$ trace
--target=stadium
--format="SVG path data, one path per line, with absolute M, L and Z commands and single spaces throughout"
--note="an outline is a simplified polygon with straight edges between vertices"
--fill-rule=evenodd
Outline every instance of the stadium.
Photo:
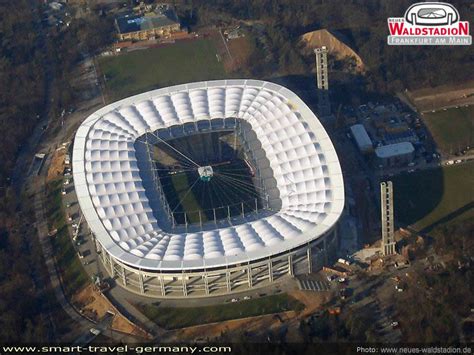
M 287 276 L 305 274 L 322 267 L 337 251 L 337 224 L 344 206 L 344 185 L 339 161 L 331 141 L 318 119 L 297 95 L 278 84 L 254 80 L 225 80 L 191 83 L 151 91 L 110 104 L 95 112 L 82 123 L 75 136 L 73 150 L 73 174 L 78 201 L 102 261 L 109 274 L 123 287 L 133 292 L 152 297 L 202 297 L 238 292 L 271 284 Z

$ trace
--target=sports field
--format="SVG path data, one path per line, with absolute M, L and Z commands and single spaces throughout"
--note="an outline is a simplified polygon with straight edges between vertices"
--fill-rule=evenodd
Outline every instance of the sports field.
M 115 56 L 99 58 L 100 74 L 105 75 L 107 100 L 111 102 L 136 94 L 154 89 L 182 83 L 226 78 L 226 75 L 222 63 L 218 61 L 216 55 L 217 51 L 212 40 L 208 39 L 201 39 L 189 41 L 182 41 L 162 47 L 135 51 Z
M 185 223 L 184 216 L 185 212 L 188 223 L 200 223 L 199 210 L 202 222 L 214 220 L 214 212 L 216 220 L 225 219 L 229 216 L 234 217 L 253 212 L 256 207 L 256 198 L 259 210 L 262 206 L 245 163 L 241 160 L 235 160 L 224 165 L 214 167 L 214 176 L 208 181 L 201 181 L 197 170 L 190 171 L 160 178 L 171 209 L 173 210 L 176 221 L 181 224 Z
M 253 212 L 263 206 L 259 198 L 261 188 L 255 186 L 253 180 L 253 167 L 246 159 L 242 144 L 233 131 L 203 133 L 170 140 L 156 144 L 153 149 L 156 168 L 164 192 L 170 207 L 178 224 L 195 223 L 232 218 Z M 198 171 L 198 166 L 212 166 L 212 176 L 208 179 L 201 178 Z
M 447 109 L 434 112 L 424 113 L 423 117 L 425 122 L 437 144 L 444 152 L 452 154 L 464 149 L 467 145 L 474 146 L 474 106 L 472 106 Z
M 474 190 L 472 186 L 472 178 L 474 174 L 474 162 L 462 164 L 437 168 L 438 169 L 420 171 L 409 174 L 404 174 L 393 177 L 394 189 L 395 218 L 403 224 L 412 224 L 418 229 L 424 229 L 428 231 L 443 224 L 462 221 L 474 218 Z

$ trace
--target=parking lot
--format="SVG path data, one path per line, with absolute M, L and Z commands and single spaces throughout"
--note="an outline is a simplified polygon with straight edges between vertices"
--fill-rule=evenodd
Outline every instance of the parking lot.
M 72 242 L 79 258 L 86 271 L 90 275 L 98 275 L 103 278 L 104 274 L 102 267 L 98 261 L 96 250 L 93 239 L 88 229 L 87 224 L 82 215 L 79 204 L 77 202 L 71 168 L 71 164 L 66 164 L 63 177 L 62 198 L 65 211 L 69 234 Z
M 301 290 L 316 291 L 328 291 L 332 288 L 328 282 L 316 280 L 298 280 L 298 285 Z

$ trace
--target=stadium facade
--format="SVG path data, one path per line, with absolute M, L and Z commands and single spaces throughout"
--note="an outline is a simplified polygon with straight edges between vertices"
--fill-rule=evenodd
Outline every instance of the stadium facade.
M 126 289 L 149 297 L 187 297 L 217 295 L 241 291 L 270 284 L 287 275 L 305 274 L 322 267 L 337 250 L 337 224 L 344 206 L 344 185 L 339 161 L 331 141 L 318 119 L 299 97 L 289 90 L 277 84 L 254 80 L 224 80 L 185 84 L 151 91 L 116 102 L 100 109 L 85 120 L 76 133 L 73 150 L 73 174 L 78 201 L 102 261 L 109 273 Z M 201 132 L 213 132 L 224 128 L 235 130 L 247 148 L 256 169 L 255 178 L 265 192 L 266 209 L 247 212 L 218 221 L 187 225 L 176 225 L 159 181 L 155 175 L 147 141 L 155 139 L 154 143 Z

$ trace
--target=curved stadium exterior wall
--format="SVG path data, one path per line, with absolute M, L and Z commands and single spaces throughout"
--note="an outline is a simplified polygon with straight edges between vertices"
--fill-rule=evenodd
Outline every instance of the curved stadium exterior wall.
M 327 257 L 328 249 L 335 250 L 337 241 L 334 231 L 344 205 L 343 179 L 337 155 L 327 134 L 318 119 L 299 97 L 289 90 L 276 84 L 254 80 L 225 80 L 185 84 L 151 91 L 113 103 L 97 111 L 85 120 L 76 133 L 73 152 L 73 173 L 78 201 L 108 271 L 129 290 L 151 296 L 194 296 L 225 293 L 265 284 L 285 275 L 309 271 L 314 267 L 320 267 Z M 254 141 L 248 146 L 257 146 L 263 150 L 272 172 L 278 194 L 278 210 L 250 218 L 244 217 L 231 225 L 208 226 L 176 231 L 170 230 L 166 210 L 151 172 L 151 164 L 142 145 L 136 143 L 144 134 L 187 124 L 208 120 L 212 129 L 212 121 L 238 119 L 249 123 Z

